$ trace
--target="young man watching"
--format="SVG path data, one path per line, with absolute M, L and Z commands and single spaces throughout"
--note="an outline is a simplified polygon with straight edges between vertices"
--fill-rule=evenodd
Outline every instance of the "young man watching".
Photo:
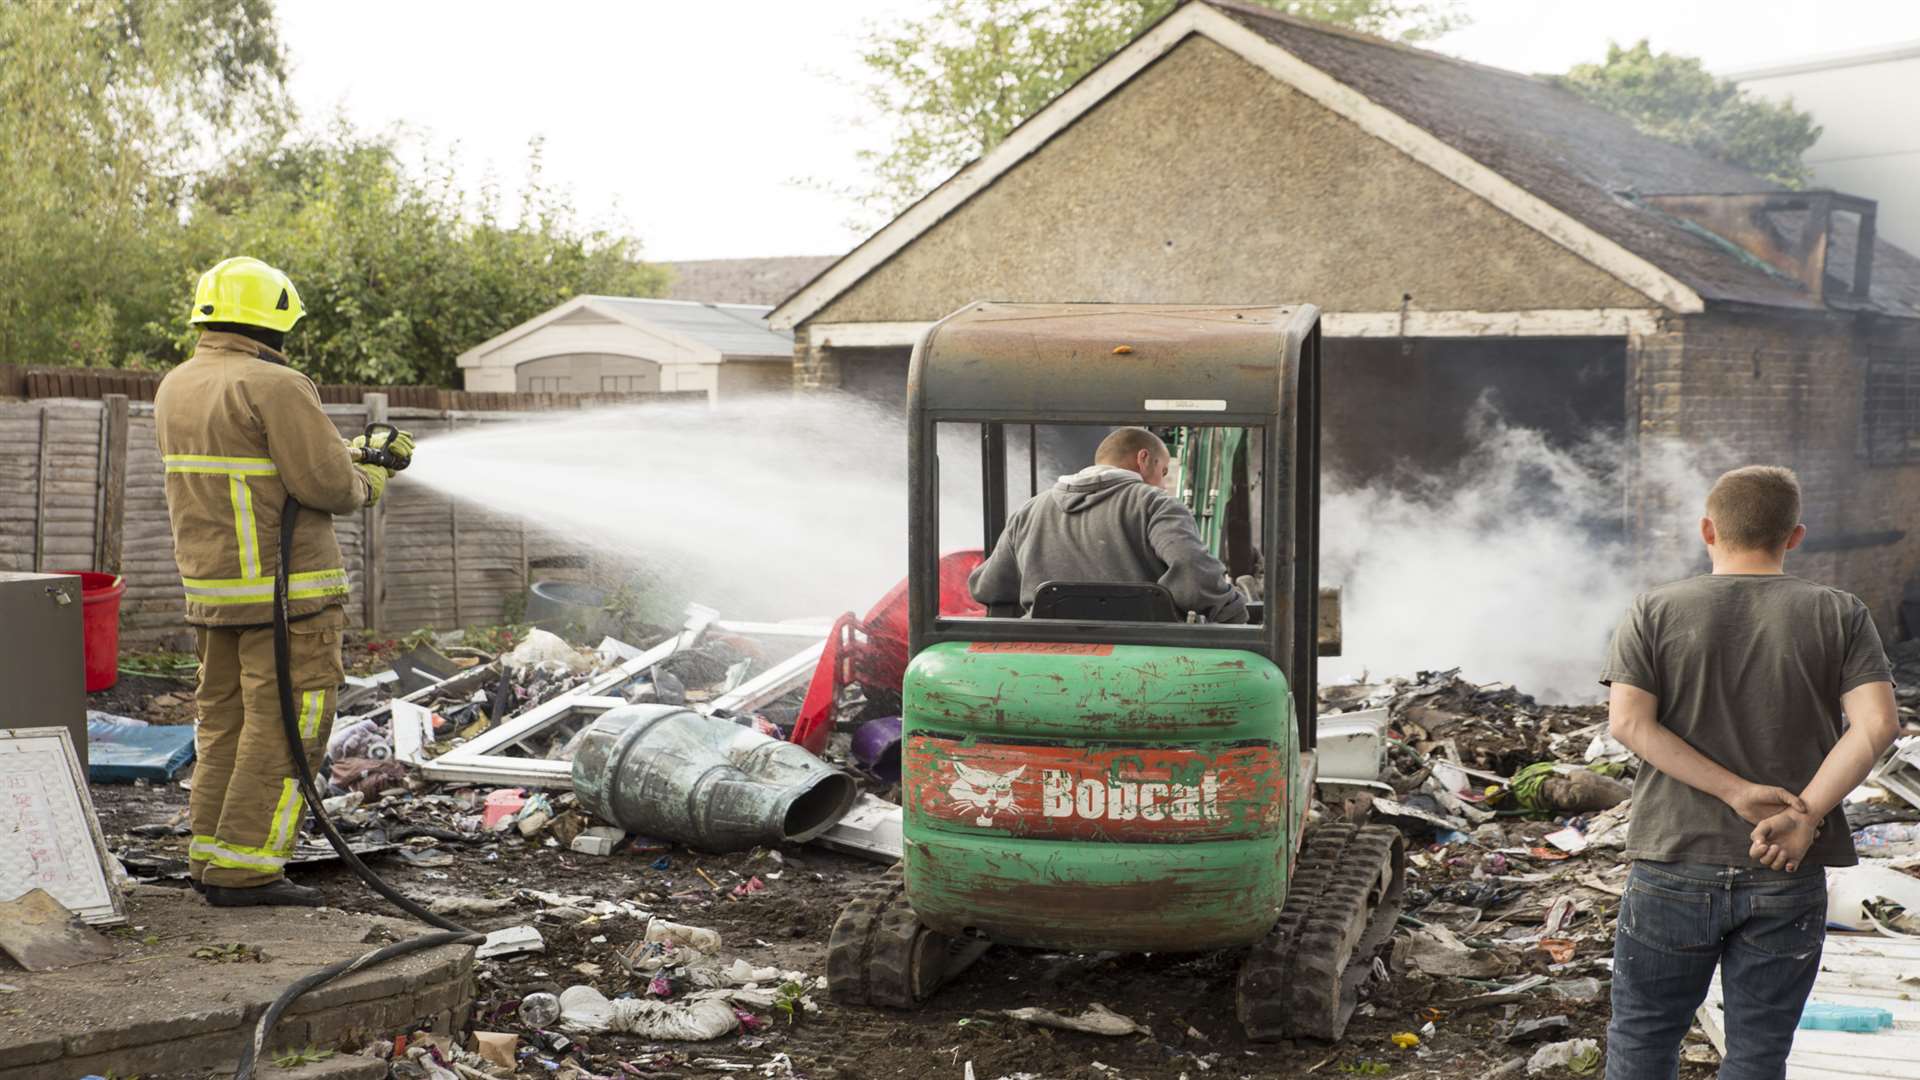
M 1784 558 L 1804 540 L 1798 480 L 1785 468 L 1753 466 L 1729 471 L 1713 486 L 1700 527 L 1713 573 L 1661 586 L 1639 596 L 1617 629 L 1602 681 L 1610 686 L 1610 732 L 1645 762 L 1635 787 L 1626 857 L 1632 860 L 1616 936 L 1606 1074 L 1608 1080 L 1668 1080 L 1676 1075 L 1679 1048 L 1718 966 L 1724 995 L 1728 1047 L 1720 1080 L 1779 1080 L 1819 965 L 1826 915 L 1824 868 L 1857 862 L 1841 805 L 1899 731 L 1889 665 L 1867 607 L 1856 596 L 1785 574 Z

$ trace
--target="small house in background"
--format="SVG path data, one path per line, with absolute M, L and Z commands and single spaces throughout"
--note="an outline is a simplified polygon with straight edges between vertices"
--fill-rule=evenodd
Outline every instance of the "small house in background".
M 792 386 L 793 339 L 791 332 L 768 328 L 768 306 L 582 295 L 463 352 L 456 360 L 468 391 L 536 393 L 645 393 L 705 391 L 710 401 L 768 392 L 788 393 Z

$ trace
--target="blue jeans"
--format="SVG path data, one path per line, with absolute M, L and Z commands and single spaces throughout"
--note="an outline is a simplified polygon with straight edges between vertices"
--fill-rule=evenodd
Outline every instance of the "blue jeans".
M 1725 1014 L 1727 1051 L 1718 1075 L 1721 1080 L 1781 1080 L 1800 1016 L 1818 972 L 1824 938 L 1827 900 L 1823 868 L 1815 867 L 1793 872 L 1699 864 L 1635 861 L 1627 881 L 1616 937 L 1606 1068 L 1606 1080 L 1671 1080 L 1676 1076 L 1680 1045 L 1709 989 L 1716 966 L 1720 968 Z

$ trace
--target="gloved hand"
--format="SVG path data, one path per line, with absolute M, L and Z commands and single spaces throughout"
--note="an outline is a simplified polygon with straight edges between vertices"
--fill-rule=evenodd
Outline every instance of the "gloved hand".
M 350 448 L 360 450 L 384 450 L 395 460 L 395 471 L 405 468 L 410 462 L 415 446 L 411 433 L 405 431 L 389 432 L 383 429 L 374 433 L 371 440 L 363 433 L 354 437 L 348 444 Z
M 376 505 L 384 493 L 384 489 L 391 474 L 389 470 L 383 467 L 366 463 L 356 462 L 355 467 L 360 470 L 367 480 L 370 488 L 370 493 L 364 505 L 370 507 Z

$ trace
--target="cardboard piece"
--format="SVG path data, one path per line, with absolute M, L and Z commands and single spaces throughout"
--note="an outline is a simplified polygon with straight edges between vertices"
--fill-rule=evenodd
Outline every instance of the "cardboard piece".
M 474 1053 L 490 1063 L 512 1071 L 517 1065 L 515 1054 L 519 1043 L 519 1035 L 511 1033 L 474 1031 L 472 1035 Z
M 115 954 L 112 943 L 63 906 L 43 889 L 36 888 L 15 900 L 0 904 L 0 949 L 27 971 L 50 971 L 111 958 Z

